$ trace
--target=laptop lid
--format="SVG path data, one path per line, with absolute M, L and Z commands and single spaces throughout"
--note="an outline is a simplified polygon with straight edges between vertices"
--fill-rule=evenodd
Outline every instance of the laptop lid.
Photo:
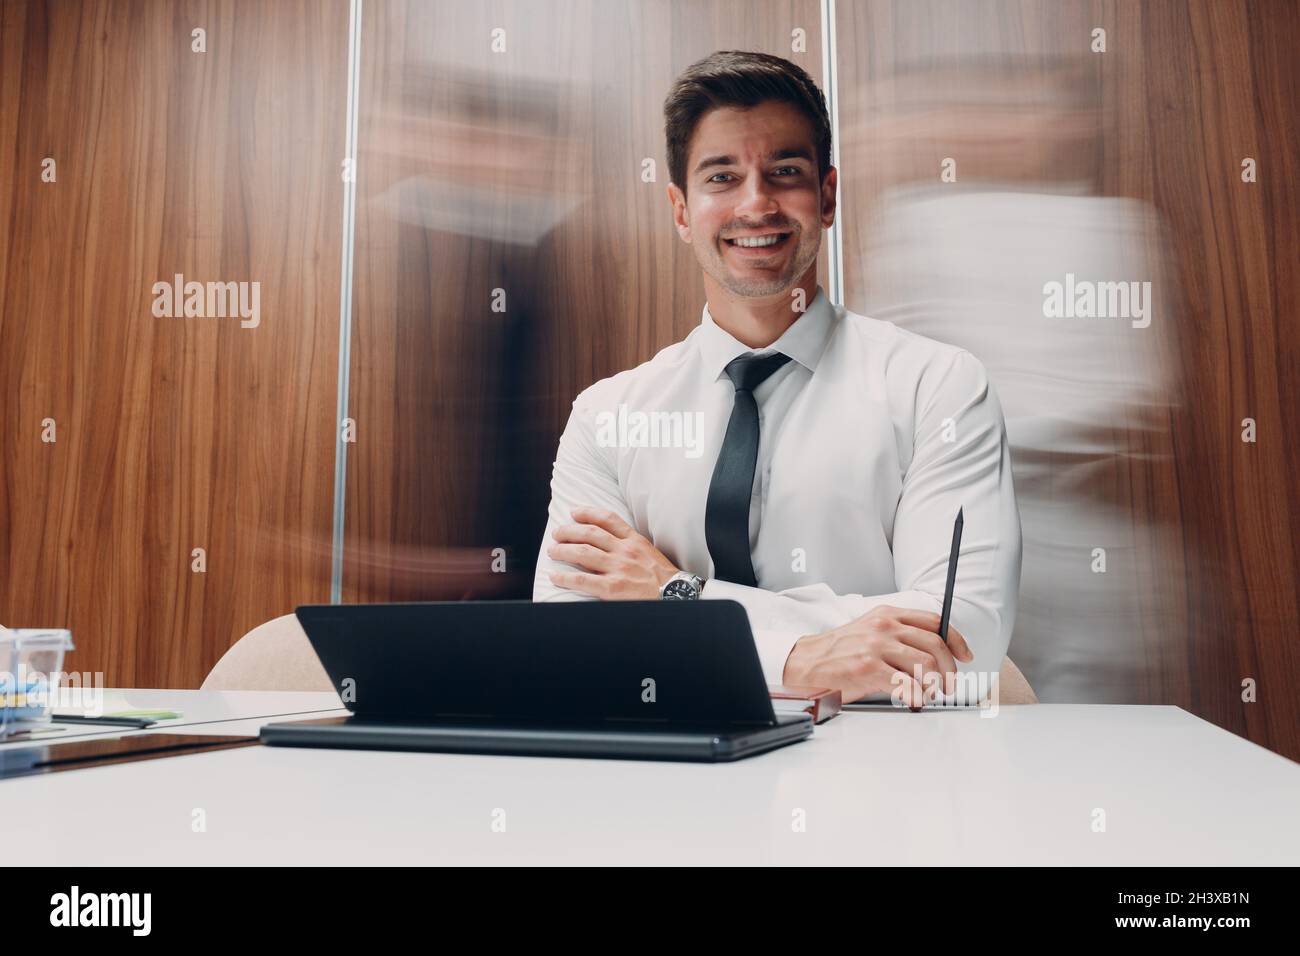
M 736 601 L 536 602 L 525 601 L 302 606 L 295 612 L 324 667 L 347 706 L 357 717 L 417 721 L 492 719 L 544 725 L 605 726 L 629 722 L 719 727 L 775 725 L 776 721 L 744 609 Z

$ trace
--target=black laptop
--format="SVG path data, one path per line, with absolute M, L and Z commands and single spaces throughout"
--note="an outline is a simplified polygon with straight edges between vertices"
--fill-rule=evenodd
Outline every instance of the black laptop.
M 297 616 L 351 716 L 264 725 L 259 736 L 264 744 L 317 747 L 710 761 L 736 760 L 804 739 L 814 733 L 810 716 L 774 714 L 744 609 L 732 600 L 680 602 L 462 602 L 298 607 Z

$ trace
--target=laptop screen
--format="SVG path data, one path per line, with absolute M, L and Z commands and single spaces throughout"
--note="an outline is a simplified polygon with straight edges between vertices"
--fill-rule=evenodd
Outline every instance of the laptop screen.
M 360 717 L 396 720 L 493 719 L 552 724 L 609 726 L 611 722 L 772 725 L 775 719 L 745 612 L 732 601 L 562 602 L 505 601 L 299 607 L 297 614 L 345 705 Z

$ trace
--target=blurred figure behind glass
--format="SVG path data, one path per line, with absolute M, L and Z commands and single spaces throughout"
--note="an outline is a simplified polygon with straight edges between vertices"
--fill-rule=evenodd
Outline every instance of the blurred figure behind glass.
M 1003 401 L 1024 538 L 1020 609 L 1010 651 L 1043 701 L 1139 701 L 1157 663 L 1143 641 L 1158 641 L 1180 612 L 1171 592 L 1153 582 L 1179 558 L 1152 517 L 1129 492 L 1145 468 L 1168 466 L 1166 417 L 1178 398 L 1171 350 L 1178 295 L 1162 270 L 1163 244 L 1156 210 L 1138 201 L 1098 196 L 1104 120 L 1086 62 L 997 56 L 902 71 L 872 95 L 878 107 L 867 127 L 846 132 L 875 163 L 873 173 L 888 184 L 872 207 L 863 268 L 866 314 L 971 351 L 982 359 Z M 1071 296 L 1077 283 L 1138 282 L 1124 315 L 1054 317 L 1045 292 L 1056 282 Z

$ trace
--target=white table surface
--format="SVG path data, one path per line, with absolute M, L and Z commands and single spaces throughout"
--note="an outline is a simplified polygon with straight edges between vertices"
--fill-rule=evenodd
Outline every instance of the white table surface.
M 0 781 L 3 847 L 11 858 L 62 865 L 569 863 L 904 864 L 958 866 L 1001 864 L 1131 865 L 1300 864 L 1300 765 L 1171 706 L 1029 705 L 1004 707 L 991 719 L 974 710 L 911 712 L 878 709 L 848 712 L 819 727 L 811 740 L 733 764 L 705 764 L 251 747 Z M 150 728 L 181 733 L 252 734 L 266 720 L 324 716 L 339 705 L 332 693 L 127 691 L 132 707 L 180 709 L 185 718 Z M 1105 811 L 1105 833 L 1092 829 L 1097 808 Z M 206 832 L 192 828 L 196 808 L 205 815 Z

